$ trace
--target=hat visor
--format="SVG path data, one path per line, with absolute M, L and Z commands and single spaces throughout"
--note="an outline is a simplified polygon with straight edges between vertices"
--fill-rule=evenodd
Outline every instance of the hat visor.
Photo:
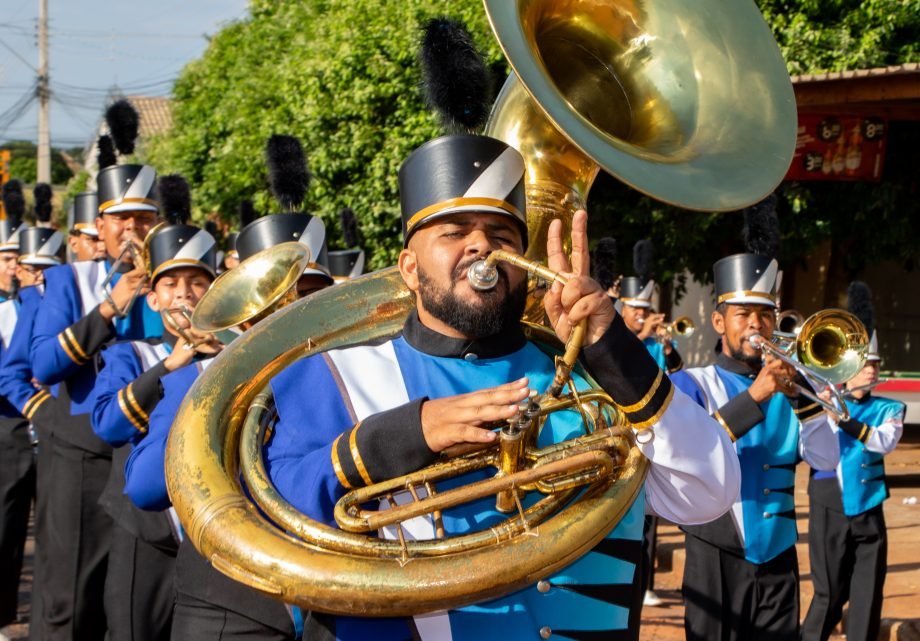
M 215 270 L 209 265 L 203 262 L 199 261 L 183 259 L 173 259 L 163 263 L 154 270 L 151 275 L 150 280 L 153 281 L 169 271 L 182 268 L 197 268 L 202 270 L 209 274 L 212 278 L 216 277 Z
M 98 238 L 98 231 L 95 225 L 82 225 L 72 228 L 71 232 L 77 234 L 83 234 L 94 237 Z
M 331 283 L 335 283 L 334 279 L 330 273 L 322 268 L 311 263 L 303 270 L 302 276 L 306 276 L 313 275 L 321 276 L 327 279 Z
M 19 252 L 19 246 L 18 241 L 13 243 L 4 243 L 0 244 L 0 251 L 14 251 Z
M 37 266 L 54 266 L 62 264 L 62 261 L 56 258 L 47 256 L 27 256 L 29 257 L 20 258 L 19 263 L 21 264 Z
M 866 360 L 870 362 L 873 361 L 877 361 L 877 362 L 882 360 L 879 354 L 869 354 L 866 358 Z
M 776 308 L 776 302 L 766 296 L 759 296 L 755 294 L 747 294 L 749 295 L 735 296 L 723 300 L 721 303 L 735 305 L 762 305 L 774 308 Z
M 647 300 L 636 298 L 620 298 L 619 300 L 623 302 L 624 304 L 632 307 L 641 308 L 651 308 L 651 302 Z
M 407 248 L 409 240 L 416 231 L 429 223 L 441 218 L 452 215 L 464 213 L 484 213 L 495 214 L 507 217 L 517 222 L 521 229 L 522 235 L 523 245 L 527 247 L 527 226 L 525 222 L 508 210 L 494 206 L 478 204 L 458 205 L 440 210 L 426 217 L 414 225 L 407 235 L 403 245 Z
M 132 203 L 123 203 L 110 206 L 99 212 L 102 214 L 112 214 L 130 211 L 147 211 L 158 212 L 158 206 L 145 203 L 130 202 Z

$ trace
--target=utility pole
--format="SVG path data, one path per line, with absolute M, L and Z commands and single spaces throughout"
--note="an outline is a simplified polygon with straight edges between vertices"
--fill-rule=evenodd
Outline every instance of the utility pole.
M 37 163 L 37 181 L 51 183 L 50 117 L 50 100 L 48 50 L 48 0 L 39 0 L 38 44 L 39 48 L 39 71 L 37 92 L 39 100 L 38 128 Z

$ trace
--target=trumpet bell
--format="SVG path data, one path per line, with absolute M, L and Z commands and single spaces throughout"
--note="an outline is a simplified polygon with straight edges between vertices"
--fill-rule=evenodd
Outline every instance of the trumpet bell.
M 208 333 L 218 332 L 247 323 L 253 323 L 265 316 L 292 297 L 296 297 L 296 284 L 310 260 L 310 252 L 306 246 L 297 242 L 286 242 L 257 253 L 218 277 L 198 303 L 192 315 L 191 323 L 197 330 Z
M 585 157 L 630 186 L 657 199 L 688 209 L 711 211 L 735 210 L 760 200 L 774 189 L 785 175 L 794 152 L 798 116 L 791 82 L 780 52 L 755 3 L 711 0 L 689 3 L 670 0 L 641 3 L 630 0 L 484 0 L 491 25 L 515 72 L 505 85 L 494 112 L 525 89 L 544 114 L 545 126 L 521 121 L 518 109 L 486 131 L 516 147 L 528 158 L 561 158 L 574 175 L 584 174 Z M 539 168 L 528 162 L 528 183 L 538 179 Z
M 808 318 L 802 325 L 796 345 L 796 354 L 800 363 L 834 384 L 842 384 L 857 374 L 865 364 L 868 351 L 869 338 L 865 328 L 858 318 L 846 311 L 837 309 L 822 310 Z

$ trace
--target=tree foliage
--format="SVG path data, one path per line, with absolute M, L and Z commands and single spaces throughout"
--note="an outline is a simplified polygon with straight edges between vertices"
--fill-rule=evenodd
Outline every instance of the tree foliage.
M 436 117 L 424 107 L 417 54 L 421 26 L 431 17 L 443 15 L 464 20 L 493 67 L 504 70 L 500 50 L 488 26 L 481 0 L 314 0 L 310 2 L 252 1 L 248 18 L 231 24 L 215 35 L 203 57 L 187 66 L 175 87 L 175 127 L 151 146 L 148 157 L 163 172 L 181 172 L 192 183 L 198 215 L 214 211 L 231 220 L 241 199 L 251 198 L 260 213 L 278 211 L 269 194 L 263 152 L 266 139 L 277 132 L 301 137 L 314 179 L 307 196 L 307 210 L 322 216 L 330 229 L 331 246 L 337 246 L 337 211 L 346 205 L 356 211 L 372 269 L 392 264 L 401 246 L 398 216 L 397 170 L 410 151 L 422 142 L 441 133 Z M 916 126 L 891 127 L 888 172 L 885 183 L 784 184 L 779 190 L 784 263 L 794 263 L 827 238 L 859 250 L 844 255 L 847 271 L 855 274 L 868 263 L 895 256 L 912 269 L 920 251 L 920 228 L 916 179 L 910 170 L 919 164 Z M 920 0 L 758 0 L 793 73 L 879 66 L 917 60 L 920 31 Z M 614 235 L 625 258 L 634 241 L 650 236 L 656 243 L 656 280 L 663 281 L 685 269 L 706 280 L 714 257 L 740 249 L 741 216 L 733 214 L 709 215 L 682 211 L 643 196 L 602 175 L 590 196 L 591 238 Z M 621 269 L 630 274 L 629 260 L 621 260 Z M 878 234 L 883 225 L 893 233 Z M 912 142 L 896 145 L 897 137 Z
M 251 3 L 251 18 L 228 26 L 215 36 L 203 58 L 187 66 L 176 86 L 175 126 L 170 136 L 154 142 L 149 156 L 161 171 L 179 171 L 195 186 L 194 201 L 202 211 L 217 210 L 224 219 L 234 216 L 241 199 L 252 198 L 259 213 L 278 211 L 269 194 L 263 148 L 270 134 L 285 133 L 302 138 L 313 180 L 307 195 L 307 211 L 321 215 L 332 230 L 338 230 L 337 210 L 347 205 L 358 213 L 363 245 L 370 250 L 372 268 L 392 264 L 401 245 L 398 212 L 397 170 L 412 149 L 440 132 L 435 116 L 426 110 L 421 92 L 417 48 L 421 27 L 431 16 L 448 15 L 465 21 L 491 62 L 502 61 L 497 44 L 491 36 L 480 0 L 402 0 L 393 3 L 369 0 L 284 3 L 260 0 Z M 329 231 L 333 246 L 337 243 L 338 231 Z
M 32 141 L 10 141 L 0 145 L 0 149 L 11 150 L 10 172 L 12 177 L 29 184 L 35 183 L 37 174 L 37 147 Z M 66 183 L 74 176 L 61 156 L 61 150 L 73 156 L 79 158 L 82 154 L 82 148 L 74 148 L 63 150 L 52 147 L 51 154 L 51 182 L 58 185 Z

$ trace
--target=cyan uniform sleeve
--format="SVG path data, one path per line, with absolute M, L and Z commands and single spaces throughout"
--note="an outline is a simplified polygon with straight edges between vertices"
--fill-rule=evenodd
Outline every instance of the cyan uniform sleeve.
M 38 388 L 32 383 L 32 372 L 29 354 L 34 323 L 41 299 L 40 293 L 33 287 L 22 289 L 20 296 L 22 302 L 17 323 L 8 346 L 0 360 L 0 393 L 30 421 L 41 406 L 53 400 L 52 395 L 46 390 Z
M 355 426 L 355 421 L 349 412 L 325 359 L 321 355 L 299 361 L 274 378 L 271 383 L 278 415 L 274 430 L 265 450 L 266 467 L 272 481 L 284 498 L 300 511 L 315 520 L 334 526 L 333 509 L 336 502 L 361 476 L 356 467 L 365 458 L 360 454 L 351 454 L 359 449 L 355 440 L 343 435 Z M 347 455 L 340 456 L 345 450 L 339 449 L 347 444 Z M 351 434 L 360 434 L 360 428 Z
M 142 369 L 141 361 L 130 342 L 114 344 L 103 352 L 102 357 L 104 365 L 97 375 L 94 391 L 94 402 L 92 414 L 92 424 L 95 434 L 116 448 L 130 442 L 135 444 L 141 440 L 148 431 L 149 412 L 154 407 L 145 396 L 143 405 L 135 393 L 135 387 L 142 389 L 150 388 L 150 384 L 145 385 L 145 380 L 150 378 Z M 158 376 L 153 380 L 158 400 L 159 394 Z M 158 365 L 154 368 L 164 369 Z
M 61 265 L 45 271 L 45 293 L 36 318 L 30 356 L 34 376 L 43 383 L 50 384 L 61 382 L 78 371 L 80 367 L 88 362 L 103 344 L 114 337 L 114 327 L 103 319 L 97 307 L 83 320 L 76 281 L 71 266 Z
M 876 425 L 868 425 L 868 433 L 862 441 L 867 450 L 880 454 L 885 455 L 894 450 L 901 438 L 903 430 L 906 407 L 903 403 L 896 401 L 891 401 L 882 414 L 881 421 L 875 420 Z
M 199 372 L 197 364 L 192 363 L 161 378 L 162 397 L 150 415 L 147 435 L 134 447 L 125 464 L 125 493 L 137 507 L 145 510 L 160 511 L 167 509 L 171 504 L 167 491 L 165 475 L 165 451 L 170 429 L 186 392 L 197 377 Z
M 635 429 L 650 428 L 636 434 L 637 447 L 651 463 L 646 480 L 646 498 L 649 511 L 679 524 L 698 524 L 714 520 L 729 510 L 740 490 L 740 465 L 732 443 L 726 433 L 697 401 L 672 383 L 618 315 L 603 337 L 583 351 L 589 370 L 615 401 Z

